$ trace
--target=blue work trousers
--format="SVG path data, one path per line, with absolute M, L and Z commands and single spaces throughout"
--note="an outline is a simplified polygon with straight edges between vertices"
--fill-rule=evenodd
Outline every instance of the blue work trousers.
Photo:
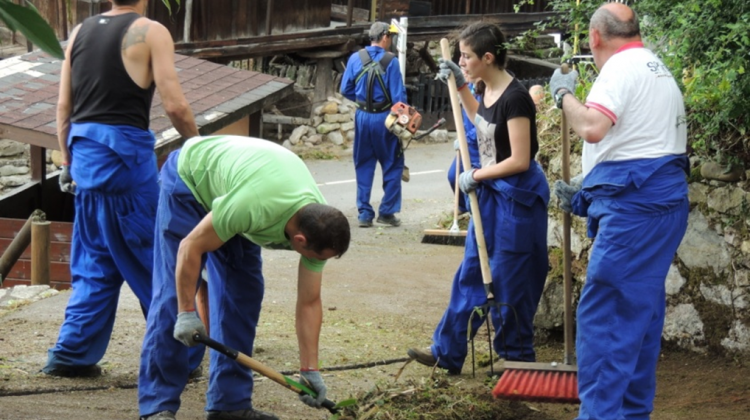
M 147 329 L 142 349 L 138 393 L 140 414 L 144 416 L 166 410 L 177 412 L 180 405 L 180 395 L 188 380 L 189 373 L 203 352 L 185 346 L 172 337 L 177 315 L 177 304 L 175 279 L 178 245 L 207 214 L 177 173 L 178 150 L 169 156 L 161 171 L 161 188 L 156 225 L 154 271 L 154 295 L 147 323 Z M 209 330 L 212 338 L 251 357 L 264 291 L 260 247 L 239 235 L 229 240 L 217 250 L 206 254 L 203 259 L 208 275 L 209 315 Z M 251 400 L 253 389 L 252 372 L 235 361 L 217 352 L 211 352 L 206 411 L 232 411 L 252 408 Z
M 353 155 L 357 185 L 357 207 L 360 221 L 371 221 L 375 216 L 374 210 L 370 203 L 376 165 L 380 163 L 383 179 L 383 188 L 384 194 L 379 207 L 379 215 L 389 216 L 399 212 L 401 208 L 402 176 L 404 165 L 404 159 L 399 139 L 385 128 L 385 120 L 390 111 L 379 113 L 370 113 L 357 109 L 355 116 L 355 137 Z
M 145 315 L 151 301 L 151 286 L 153 251 L 153 231 L 158 195 L 157 169 L 153 146 L 154 138 L 149 132 L 128 127 L 116 127 L 99 124 L 73 124 L 68 145 L 72 154 L 71 173 L 77 188 L 70 260 L 71 281 L 72 289 L 57 342 L 48 352 L 48 361 L 43 371 L 50 371 L 62 367 L 85 367 L 98 363 L 106 352 L 113 328 L 122 284 L 125 280 L 140 302 Z M 114 151 L 111 144 L 117 144 Z
M 652 411 L 656 385 L 656 365 L 659 357 L 666 302 L 665 279 L 677 249 L 686 231 L 689 208 L 684 170 L 674 161 L 661 167 L 639 186 L 611 181 L 590 189 L 586 185 L 602 175 L 601 171 L 592 172 L 583 183 L 589 200 L 588 214 L 590 225 L 597 228 L 588 266 L 586 283 L 582 291 L 577 312 L 577 351 L 579 396 L 581 400 L 578 420 L 648 420 Z M 610 173 L 623 174 L 636 163 L 611 164 Z M 639 172 L 655 170 L 645 165 Z
M 547 205 L 549 198 L 549 191 L 546 179 L 538 164 L 532 161 L 532 167 L 525 173 L 492 182 L 482 182 L 477 191 L 488 255 L 495 306 L 491 309 L 490 314 L 495 330 L 492 347 L 501 356 L 508 360 L 535 361 L 533 342 L 533 320 L 544 286 L 548 269 L 547 241 Z M 461 370 L 467 354 L 468 339 L 473 338 L 484 320 L 481 316 L 472 316 L 474 309 L 487 303 L 475 234 L 473 220 L 479 214 L 473 213 L 467 236 L 464 258 L 455 275 L 449 304 L 433 335 L 432 355 L 439 359 L 439 366 L 447 369 Z

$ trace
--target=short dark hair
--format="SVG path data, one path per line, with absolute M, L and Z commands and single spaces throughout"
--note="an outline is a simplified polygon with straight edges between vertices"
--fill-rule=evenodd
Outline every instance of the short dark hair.
M 136 4 L 141 0 L 112 0 L 115 5 L 122 6 L 131 6 Z
M 639 20 L 635 11 L 631 9 L 632 17 L 626 20 L 621 20 L 614 14 L 605 8 L 601 7 L 592 15 L 590 22 L 590 27 L 598 29 L 601 33 L 603 38 L 608 40 L 615 38 L 631 38 L 640 36 Z
M 495 66 L 501 69 L 505 68 L 507 60 L 507 49 L 505 36 L 499 26 L 493 23 L 485 22 L 480 21 L 469 25 L 460 33 L 458 39 L 470 48 L 478 57 L 482 57 L 485 53 L 490 53 L 495 56 Z
M 307 248 L 317 253 L 321 253 L 328 249 L 334 250 L 337 258 L 342 256 L 347 250 L 349 246 L 351 236 L 349 222 L 340 210 L 328 205 L 313 203 L 302 207 L 298 212 L 298 228 L 306 238 L 307 244 Z

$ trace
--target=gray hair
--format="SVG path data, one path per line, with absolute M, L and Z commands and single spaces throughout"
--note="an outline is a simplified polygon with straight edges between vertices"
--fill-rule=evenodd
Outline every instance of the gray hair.
M 638 17 L 635 11 L 631 9 L 632 17 L 626 20 L 621 20 L 611 12 L 605 8 L 600 8 L 591 16 L 590 27 L 598 29 L 601 33 L 603 38 L 607 40 L 615 38 L 631 38 L 640 36 L 640 30 Z

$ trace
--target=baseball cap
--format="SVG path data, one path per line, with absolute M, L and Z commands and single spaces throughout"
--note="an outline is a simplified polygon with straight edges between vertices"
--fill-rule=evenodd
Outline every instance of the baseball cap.
M 376 39 L 385 33 L 394 33 L 394 34 L 398 33 L 398 28 L 394 25 L 383 22 L 374 22 L 371 27 L 369 31 L 369 39 Z

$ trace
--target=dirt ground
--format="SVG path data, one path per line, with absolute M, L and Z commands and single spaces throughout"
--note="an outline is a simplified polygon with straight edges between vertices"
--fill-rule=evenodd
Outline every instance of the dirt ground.
M 430 228 L 441 214 L 450 209 L 450 192 L 433 199 L 413 198 L 407 188 L 402 213 L 403 227 L 356 228 L 354 206 L 344 209 L 352 223 L 353 243 L 345 257 L 329 262 L 324 277 L 324 321 L 319 356 L 324 369 L 403 358 L 408 347 L 429 345 L 431 334 L 448 300 L 452 276 L 462 257 L 462 247 L 422 244 L 423 229 Z M 139 352 L 145 325 L 134 296 L 124 287 L 111 345 L 101 363 L 105 375 L 96 379 L 54 379 L 38 373 L 46 359 L 46 350 L 54 344 L 69 294 L 64 293 L 17 309 L 0 318 L 0 419 L 134 419 L 138 418 L 136 389 Z M 742 361 L 666 350 L 659 365 L 655 420 L 750 419 L 750 369 Z M 297 258 L 293 252 L 264 251 L 264 268 L 267 288 L 256 344 L 255 358 L 280 371 L 294 371 L 299 364 L 294 329 L 294 310 Z M 436 379 L 430 369 L 411 362 L 396 382 L 395 377 L 404 363 L 400 362 L 372 367 L 332 371 L 324 374 L 332 401 L 361 397 L 368 389 L 393 389 L 396 394 Z M 256 408 L 273 412 L 282 419 L 325 419 L 328 412 L 305 407 L 293 393 L 266 379 L 257 377 L 253 400 Z M 498 401 L 487 401 L 497 407 L 497 414 L 486 419 L 573 420 L 578 406 Z M 469 362 L 460 376 L 449 377 L 436 373 L 447 385 L 487 399 L 492 383 L 487 381 L 482 367 L 474 379 Z M 190 384 L 182 395 L 182 406 L 178 420 L 202 420 L 207 382 L 204 378 Z M 561 360 L 561 342 L 538 344 L 540 361 Z M 347 166 L 346 162 L 330 162 L 333 173 Z M 486 342 L 477 342 L 477 350 L 486 352 Z M 420 417 L 418 408 L 413 418 L 444 418 L 439 416 Z M 414 175 L 419 165 L 414 162 L 412 184 L 418 179 Z M 381 412 L 380 418 L 395 418 Z

